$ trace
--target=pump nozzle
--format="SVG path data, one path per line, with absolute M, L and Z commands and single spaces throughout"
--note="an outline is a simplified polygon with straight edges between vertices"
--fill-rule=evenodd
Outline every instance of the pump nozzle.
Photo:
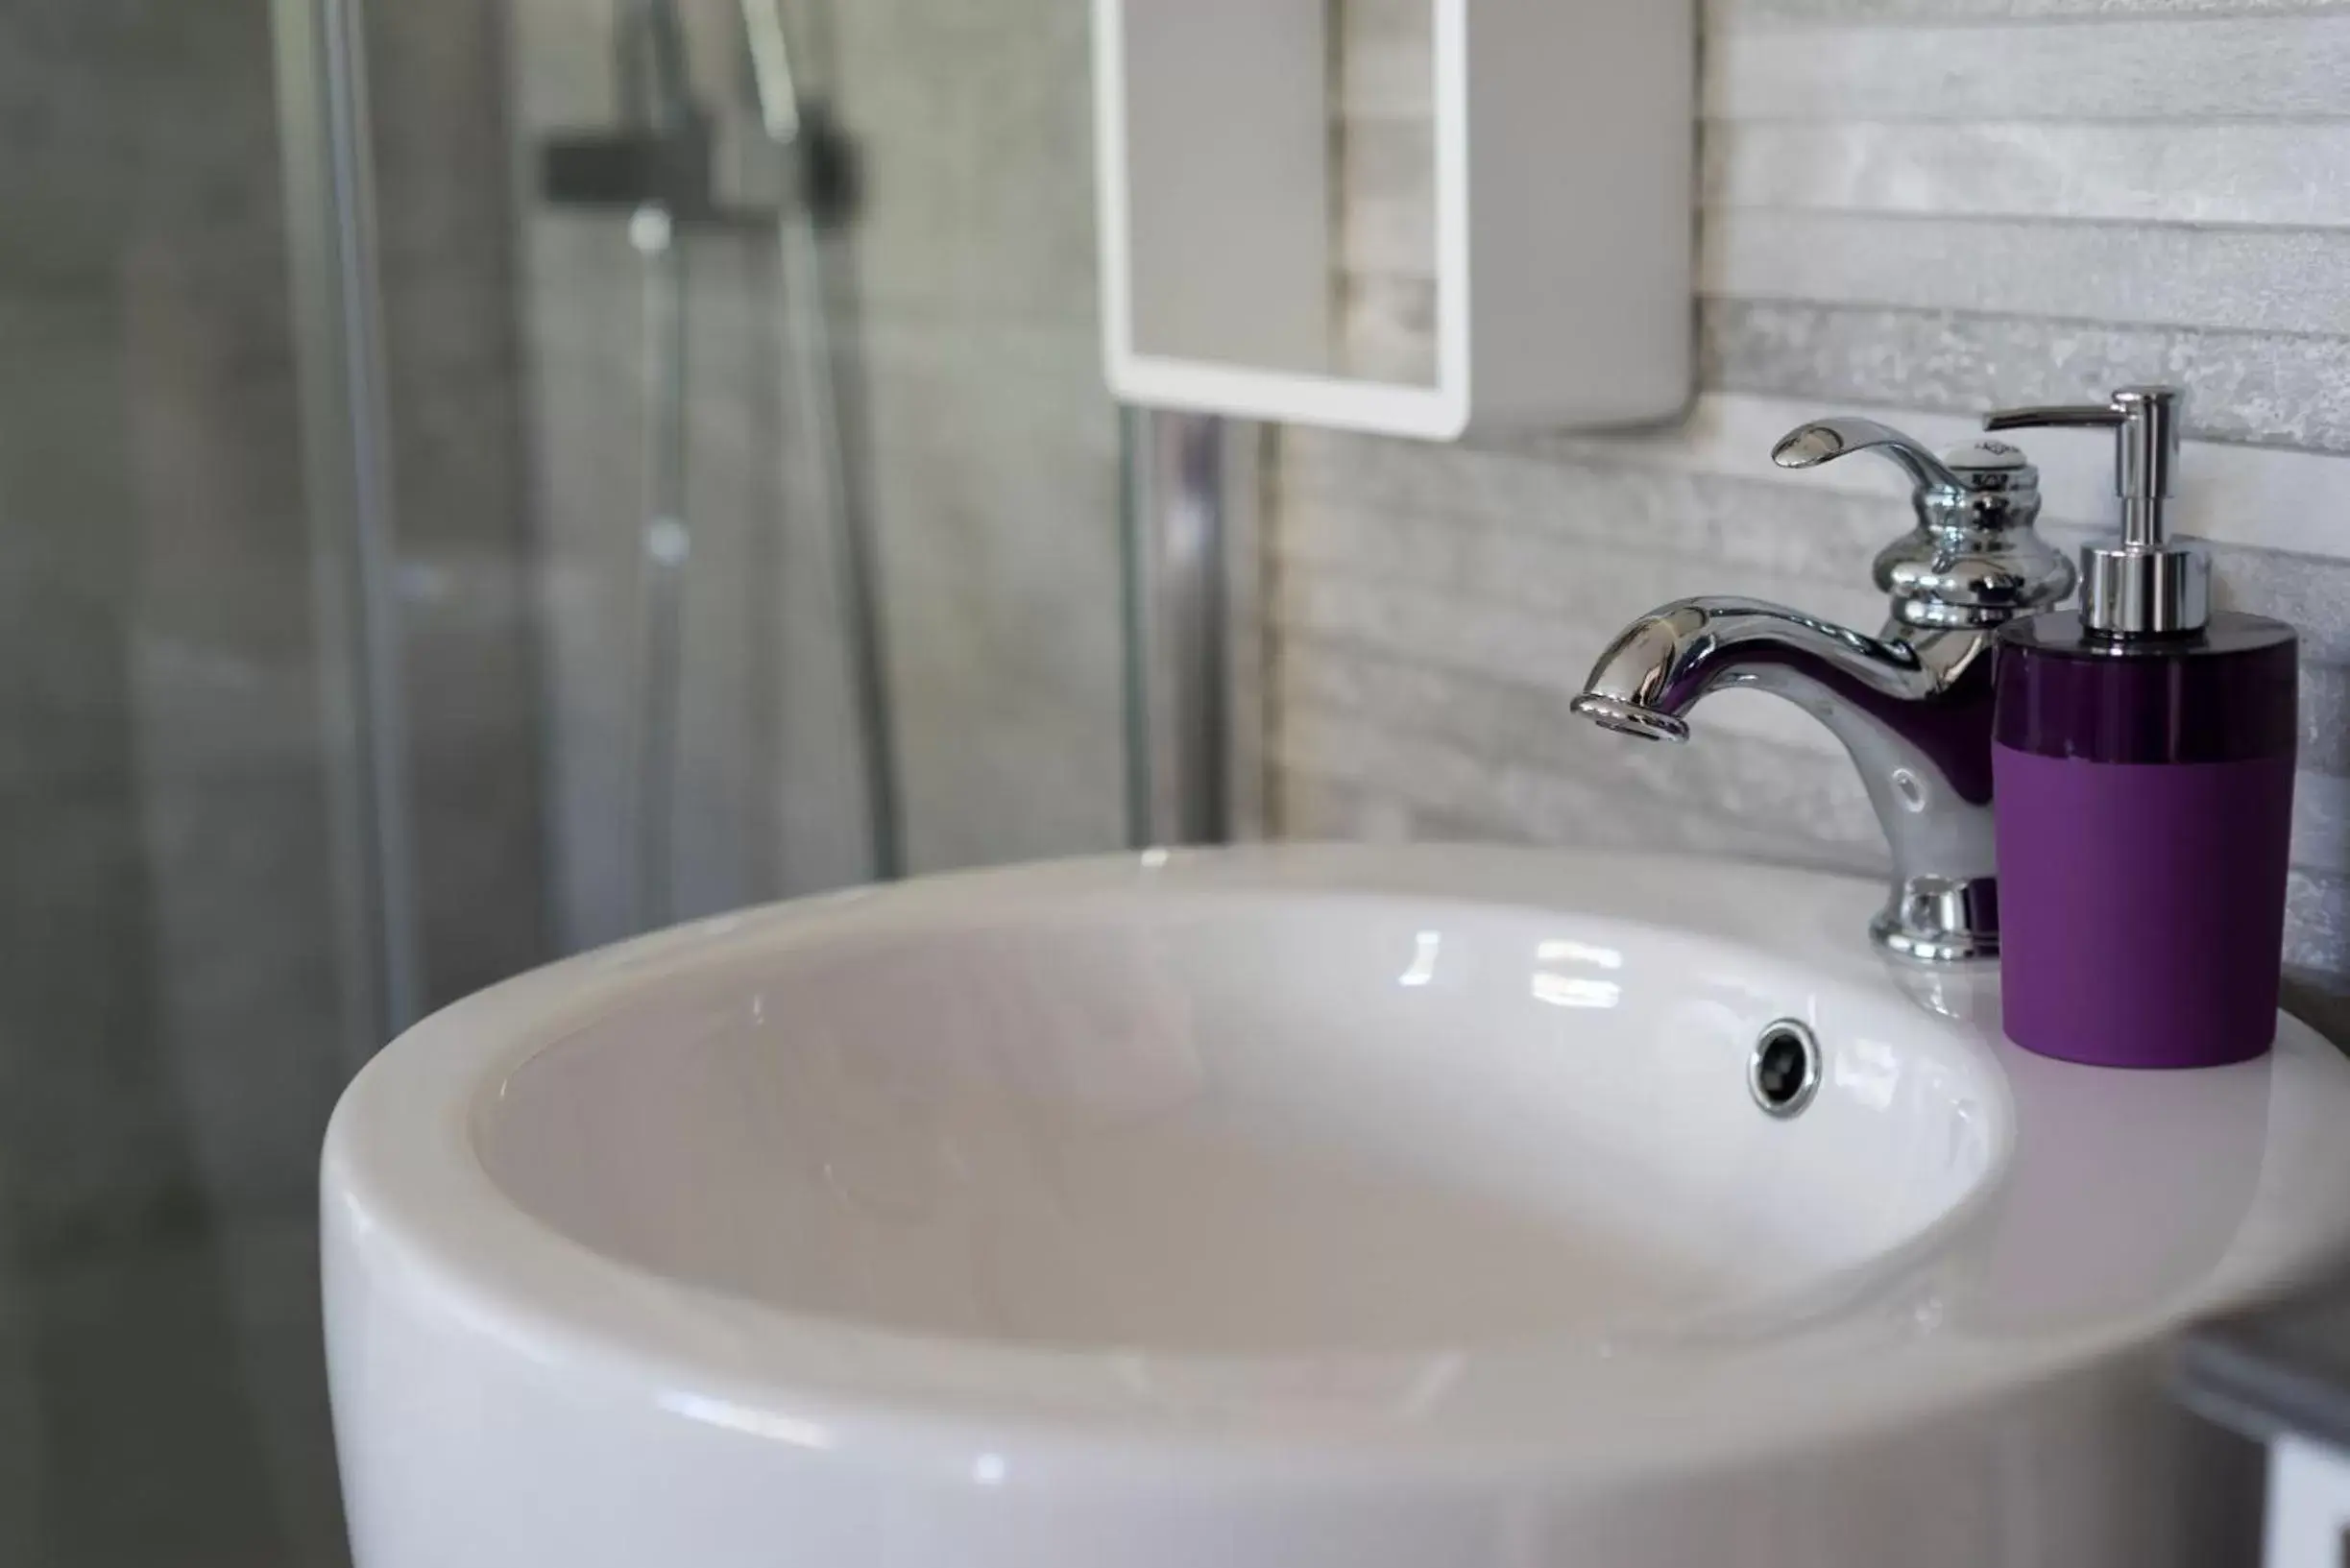
M 1987 431 L 2047 426 L 2102 427 L 2116 431 L 2116 491 L 2121 501 L 2121 538 L 2119 545 L 2086 545 L 2081 556 L 2082 619 L 2090 629 L 2117 636 L 2178 634 L 2199 630 L 2209 618 L 2209 562 L 2203 550 L 2168 540 L 2166 503 L 2172 495 L 2185 394 L 2178 388 L 2155 386 L 2117 389 L 2107 405 L 2042 407 L 2001 411 L 1984 419 Z

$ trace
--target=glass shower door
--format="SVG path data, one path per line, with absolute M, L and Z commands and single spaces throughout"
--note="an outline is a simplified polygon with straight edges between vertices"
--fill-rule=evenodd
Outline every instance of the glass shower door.
M 547 958 L 671 919 L 907 872 L 1120 848 L 1128 838 L 1118 420 L 1097 369 L 1084 13 L 1063 0 L 992 0 L 986 7 L 652 0 L 35 0 L 0 10 L 0 103 L 12 133 L 0 172 L 0 1520 L 3 1568 L 329 1568 L 345 1560 L 316 1318 L 315 1162 L 327 1117 L 347 1077 L 406 1019 Z M 831 205 L 804 226 L 787 188 L 755 217 L 557 201 L 545 156 L 561 134 L 645 128 L 639 31 L 665 43 L 727 182 L 779 140 L 778 41 L 802 118 L 834 133 Z
M 321 659 L 301 462 L 267 4 L 58 0 L 0 13 L 0 99 L 12 129 L 0 174 L 0 1563 L 73 1568 L 139 1564 L 333 1563 L 342 1552 L 315 1321 L 314 1167 L 324 1119 L 351 1066 L 330 762 L 317 692 Z

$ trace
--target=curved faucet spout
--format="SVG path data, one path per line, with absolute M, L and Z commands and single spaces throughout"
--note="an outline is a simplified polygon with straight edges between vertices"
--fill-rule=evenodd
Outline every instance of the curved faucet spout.
M 1991 638 L 1980 630 L 1894 627 L 1877 638 L 1769 602 L 1724 595 L 1677 600 L 1635 620 L 1604 651 L 1572 709 L 1605 727 L 1649 739 L 1686 740 L 1689 712 L 1709 692 L 1731 687 L 1768 691 L 1809 712 L 1838 738 L 1858 768 L 1892 849 L 1897 884 L 1893 898 L 1873 928 L 1881 945 L 1908 956 L 1943 959 L 1990 955 L 1997 951 L 1996 877 L 1990 816 Z
M 1909 642 L 1883 640 L 1771 602 L 1731 596 L 1707 596 L 1667 603 L 1630 624 L 1603 653 L 1573 708 L 1608 727 L 1649 738 L 1686 739 L 1686 713 L 1706 693 L 1723 685 L 1767 687 L 1800 701 L 1797 681 L 1857 697 L 1862 691 L 1898 704 L 1923 701 L 1935 695 L 1936 682 Z

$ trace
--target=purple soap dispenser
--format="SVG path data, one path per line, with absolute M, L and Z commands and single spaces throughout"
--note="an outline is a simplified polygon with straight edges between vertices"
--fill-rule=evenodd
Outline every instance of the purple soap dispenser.
M 1988 429 L 2086 424 L 2116 429 L 2121 538 L 2083 548 L 2079 608 L 2013 621 L 2001 630 L 1997 655 L 1993 757 L 2005 1033 L 2019 1046 L 2047 1056 L 2100 1066 L 2145 1069 L 2217 1066 L 2262 1055 L 2275 1037 L 2296 744 L 2297 636 L 2287 623 L 2210 610 L 2208 556 L 2166 536 L 2165 504 L 2171 494 L 2183 393 L 2160 387 L 2120 390 L 2107 407 L 2028 409 L 1991 416 Z

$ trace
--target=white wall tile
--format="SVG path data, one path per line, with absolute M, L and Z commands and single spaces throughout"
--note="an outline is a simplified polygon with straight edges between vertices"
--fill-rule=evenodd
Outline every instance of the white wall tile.
M 1857 17 L 1852 25 L 1800 28 L 1717 27 L 1708 37 L 1705 102 L 1709 117 L 1733 120 L 1852 121 L 2182 121 L 2224 118 L 2295 120 L 2350 113 L 2350 15 L 2200 16 L 2119 20 L 2110 15 L 2057 25 L 1887 27 Z
M 2043 219 L 2014 220 L 1751 208 L 1715 213 L 1704 229 L 1700 286 L 1709 296 L 1965 312 L 1977 315 L 2285 333 L 2350 334 L 2350 232 L 2322 229 L 2199 228 Z
M 1942 123 L 1713 122 L 1707 131 L 1703 189 L 1708 206 L 1809 210 L 2335 228 L 2350 224 L 2350 185 L 2338 178 L 2350 156 L 2350 123 L 2151 122 L 2124 125 L 2003 121 Z

